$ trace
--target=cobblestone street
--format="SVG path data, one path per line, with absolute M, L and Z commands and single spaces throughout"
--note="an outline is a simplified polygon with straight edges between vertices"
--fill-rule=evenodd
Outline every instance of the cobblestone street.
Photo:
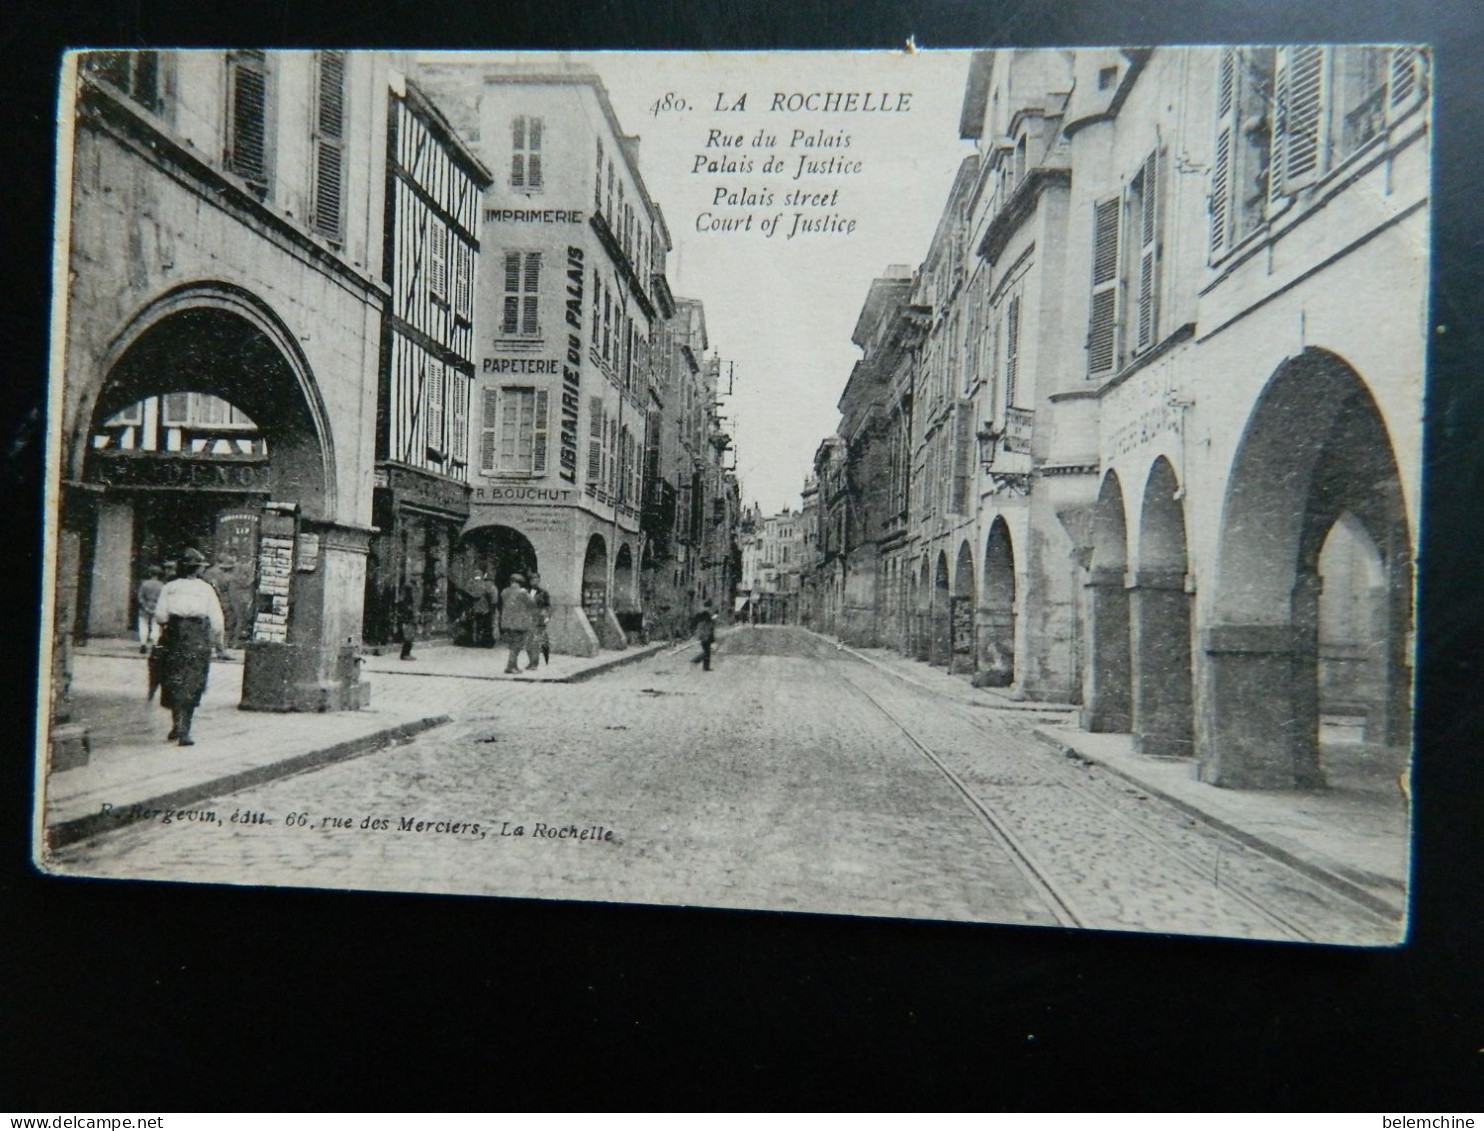
M 738 629 L 723 639 L 711 674 L 688 662 L 694 649 L 666 652 L 576 685 L 497 683 L 379 673 L 379 687 L 454 721 L 389 749 L 200 804 L 209 819 L 143 823 L 56 852 L 51 866 L 69 874 L 465 893 L 849 913 L 1347 942 L 1394 943 L 1401 926 L 1096 766 L 1065 756 L 1009 711 L 978 710 L 896 677 L 801 629 Z

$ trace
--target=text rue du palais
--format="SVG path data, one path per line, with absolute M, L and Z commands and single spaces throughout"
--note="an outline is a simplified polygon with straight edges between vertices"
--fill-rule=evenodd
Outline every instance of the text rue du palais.
M 858 218 L 851 213 L 851 191 L 863 175 L 869 162 L 851 125 L 868 117 L 911 113 L 912 93 L 887 91 L 796 91 L 765 94 L 719 92 L 703 101 L 669 91 L 649 108 L 656 117 L 698 109 L 735 117 L 735 125 L 706 125 L 688 172 L 708 181 L 707 206 L 695 213 L 695 231 L 708 234 L 740 234 L 787 241 L 810 236 L 849 236 L 858 228 Z

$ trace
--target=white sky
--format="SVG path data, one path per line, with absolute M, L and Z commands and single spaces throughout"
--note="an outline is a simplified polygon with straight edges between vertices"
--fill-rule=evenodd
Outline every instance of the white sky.
M 973 150 L 957 134 L 969 55 L 964 50 L 905 54 L 893 52 L 655 53 L 600 52 L 562 56 L 594 68 L 602 76 L 623 130 L 641 137 L 639 164 L 648 189 L 665 216 L 674 244 L 667 273 L 675 295 L 703 300 L 712 352 L 735 364 L 735 394 L 728 404 L 744 501 L 757 501 L 767 513 L 799 505 L 799 493 L 819 442 L 836 429 L 838 399 L 859 351 L 849 339 L 871 281 L 893 263 L 915 267 L 924 257 L 959 162 Z M 859 176 L 807 179 L 815 191 L 840 188 L 838 207 L 816 210 L 857 220 L 854 234 L 821 233 L 784 240 L 793 210 L 780 204 L 803 149 L 788 147 L 794 128 L 833 134 L 843 128 L 852 138 L 849 148 L 816 148 L 811 155 L 863 161 Z M 753 233 L 698 233 L 696 215 L 711 208 L 717 187 L 733 190 L 773 188 L 777 201 L 757 217 L 784 212 L 783 230 L 769 240 Z M 773 92 L 852 91 L 912 95 L 906 113 L 770 113 Z M 711 128 L 744 134 L 748 144 L 726 153 L 752 155 L 756 167 L 750 175 L 692 173 L 697 154 L 722 152 L 705 146 Z M 761 128 L 775 134 L 789 172 L 765 179 L 752 138 Z M 667 93 L 684 98 L 689 111 L 650 113 Z M 727 105 L 746 93 L 746 112 L 716 113 L 717 95 L 724 92 Z M 715 212 L 741 216 L 747 209 L 721 209 Z
M 640 169 L 672 232 L 669 281 L 674 294 L 703 300 L 712 352 L 735 363 L 735 394 L 728 405 L 744 501 L 758 501 L 766 513 L 799 506 L 799 493 L 819 442 L 836 429 L 838 399 L 860 351 L 849 339 L 871 281 L 891 264 L 917 265 L 924 257 L 959 162 L 973 149 L 957 135 L 969 53 L 927 52 L 909 56 L 893 52 L 598 54 L 587 59 L 601 73 L 624 131 L 641 136 Z M 853 234 L 802 234 L 785 243 L 785 230 L 768 239 L 754 233 L 699 233 L 695 217 L 710 208 L 716 187 L 762 189 L 770 178 L 691 172 L 712 127 L 745 134 L 747 144 L 732 153 L 760 154 L 749 145 L 760 128 L 775 134 L 789 171 L 770 180 L 779 201 L 789 188 L 802 148 L 788 148 L 793 129 L 851 135 L 850 148 L 815 148 L 813 156 L 838 155 L 865 163 L 860 175 L 806 179 L 816 191 L 840 187 L 838 207 L 815 210 L 857 220 Z M 773 93 L 815 91 L 911 92 L 910 111 L 903 113 L 771 113 Z M 693 108 L 683 112 L 650 112 L 666 93 L 680 94 Z M 729 104 L 746 92 L 746 112 L 716 113 L 717 95 Z M 783 212 L 785 229 L 793 211 L 776 202 L 758 216 Z

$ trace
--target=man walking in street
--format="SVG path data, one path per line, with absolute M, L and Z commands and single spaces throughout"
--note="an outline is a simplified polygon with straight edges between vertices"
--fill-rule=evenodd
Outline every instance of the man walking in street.
M 504 674 L 520 674 L 519 655 L 529 649 L 532 630 L 535 622 L 535 602 L 525 587 L 526 577 L 521 573 L 514 573 L 501 595 L 501 626 L 510 646 Z
M 703 670 L 709 672 L 711 668 L 711 657 L 715 634 L 716 619 L 710 600 L 706 600 L 701 611 L 693 617 L 692 627 L 701 646 L 701 652 L 690 662 L 702 664 Z
M 471 644 L 477 647 L 494 647 L 494 632 L 493 628 L 495 605 L 498 599 L 498 594 L 492 582 L 483 572 L 476 574 L 469 592 L 471 600 Z
M 399 587 L 396 605 L 397 624 L 402 646 L 399 659 L 407 661 L 416 659 L 412 654 L 417 631 L 419 604 L 417 589 L 411 578 L 405 578 Z
M 533 628 L 528 646 L 529 670 L 535 669 L 538 665 L 538 652 L 548 665 L 551 662 L 547 629 L 550 619 L 551 598 L 549 592 L 542 587 L 539 574 L 533 572 L 530 579 L 530 589 L 533 605 Z

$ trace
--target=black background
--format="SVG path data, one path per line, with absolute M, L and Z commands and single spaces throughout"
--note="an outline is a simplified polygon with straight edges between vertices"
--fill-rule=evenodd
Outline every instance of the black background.
M 0 456 L 6 638 L 14 653 L 0 789 L 5 847 L 0 855 L 0 1102 L 21 1110 L 576 1107 L 972 1106 L 977 1108 L 1446 1110 L 1480 1106 L 1484 1040 L 1480 969 L 1481 740 L 1479 510 L 1481 480 L 1480 299 L 1484 18 L 1477 3 L 1061 2 L 708 4 L 683 0 L 594 4 L 444 0 L 295 4 L 59 0 L 21 4 L 0 17 L 0 267 L 5 281 Z M 32 709 L 39 555 L 41 401 L 47 354 L 57 58 L 62 46 L 639 47 L 643 48 L 896 47 L 913 34 L 920 46 L 1136 44 L 1295 40 L 1427 41 L 1436 45 L 1435 251 L 1423 549 L 1416 873 L 1411 944 L 1390 952 L 779 914 L 49 879 L 29 868 Z

